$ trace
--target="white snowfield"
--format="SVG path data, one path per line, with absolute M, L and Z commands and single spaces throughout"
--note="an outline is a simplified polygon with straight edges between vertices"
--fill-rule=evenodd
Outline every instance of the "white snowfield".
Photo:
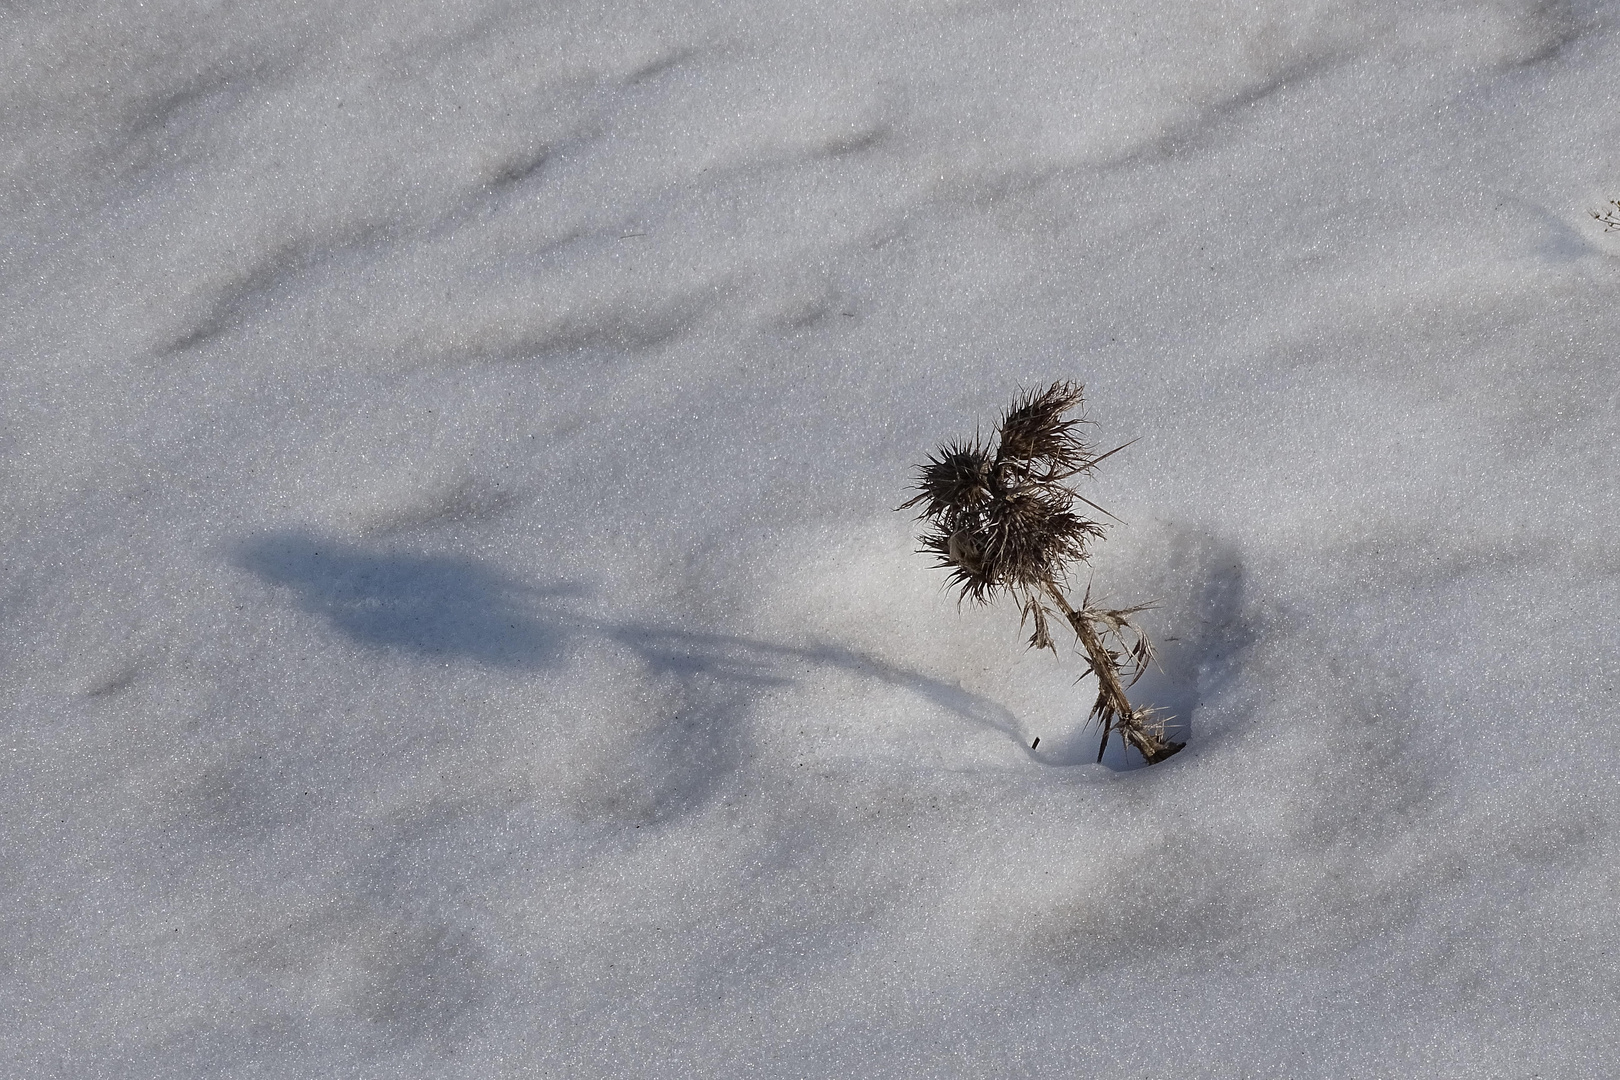
M 1620 1072 L 1620 241 L 1590 215 L 1620 196 L 1620 3 L 1598 0 L 661 2 L 217 4 L 133 0 L 0 6 L 0 1075 L 19 1078 L 1610 1077 Z M 1151 769 L 1097 750 L 1078 656 L 1029 653 L 1011 607 L 957 607 L 899 512 L 913 467 L 943 440 L 989 430 L 1017 389 L 1083 380 L 1101 449 L 1138 438 L 1081 490 L 1123 520 L 1098 549 L 1092 593 L 1119 606 L 1144 601 L 1163 662 L 1134 695 L 1176 712 L 1188 749 Z

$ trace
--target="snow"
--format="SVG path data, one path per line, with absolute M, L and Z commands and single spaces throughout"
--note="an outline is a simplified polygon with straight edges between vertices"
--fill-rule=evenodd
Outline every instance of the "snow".
M 1188 2 L 436 3 L 10 5 L 0 11 L 0 808 L 0 1059 L 28 1077 L 1598 1076 L 1619 1069 L 1620 752 L 1612 716 L 1620 654 L 1620 238 L 1589 216 L 1620 195 L 1620 5 L 1610 2 Z M 1164 664 L 1138 688 L 1177 713 L 1191 744 L 1163 765 L 1097 764 L 1078 659 L 1024 651 L 1014 610 L 958 608 L 897 513 L 911 470 L 939 441 L 989 426 L 1017 388 L 1081 379 L 1099 440 L 1134 443 L 1084 491 L 1122 518 L 1098 553 L 1093 587 L 1110 601 L 1148 601 Z

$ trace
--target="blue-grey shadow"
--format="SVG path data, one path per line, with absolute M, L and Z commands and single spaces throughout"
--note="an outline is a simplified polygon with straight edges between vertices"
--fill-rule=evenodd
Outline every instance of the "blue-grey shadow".
M 289 589 L 301 609 L 322 617 L 347 636 L 364 644 L 422 654 L 466 657 L 491 666 L 537 668 L 557 663 L 566 636 L 554 620 L 534 617 L 533 603 L 540 598 L 583 595 L 583 589 L 568 585 L 540 588 L 518 583 L 465 558 L 372 551 L 295 532 L 275 532 L 254 537 L 241 544 L 232 561 L 267 581 Z
M 735 730 L 759 694 L 820 670 L 836 669 L 873 682 L 899 687 L 967 720 L 998 731 L 1024 747 L 1022 727 L 1010 710 L 959 687 L 837 645 L 793 646 L 737 635 L 688 630 L 641 621 L 601 619 L 582 610 L 591 590 L 572 582 L 539 586 L 517 580 L 471 558 L 374 549 L 301 532 L 283 531 L 248 538 L 233 553 L 234 564 L 287 591 L 298 608 L 321 618 L 347 638 L 379 650 L 466 660 L 501 669 L 540 670 L 557 667 L 568 652 L 619 647 L 634 655 L 652 675 L 667 677 L 676 697 L 669 720 L 646 736 L 642 751 L 660 763 L 647 770 L 665 808 L 700 797 L 739 759 Z
M 998 731 L 1021 746 L 1035 763 L 1063 766 L 1095 762 L 1099 734 L 1093 724 L 1075 723 L 1067 734 L 1052 733 L 1035 752 L 1028 747 L 1026 725 L 1002 705 L 958 686 L 837 645 L 789 645 L 737 635 L 687 630 L 640 621 L 596 618 L 579 610 L 591 590 L 576 583 L 525 583 L 466 556 L 428 555 L 371 548 L 295 530 L 251 536 L 236 549 L 232 562 L 290 593 L 295 604 L 358 643 L 386 650 L 471 661 L 497 668 L 539 670 L 556 667 L 569 649 L 617 646 L 629 651 L 653 673 L 674 679 L 683 697 L 678 728 L 660 736 L 707 773 L 736 757 L 727 731 L 765 688 L 792 684 L 809 671 L 834 669 L 905 690 L 976 725 Z M 1200 703 L 1226 682 L 1252 637 L 1242 616 L 1246 573 L 1237 551 L 1204 537 L 1186 541 L 1174 553 L 1203 584 L 1180 616 L 1179 634 L 1162 639 L 1159 663 L 1131 690 L 1132 701 L 1153 704 L 1170 717 L 1166 732 L 1176 741 L 1189 741 Z M 1114 771 L 1141 768 L 1143 759 L 1114 738 L 1102 762 Z M 1078 687 L 1072 708 L 1081 713 L 1089 704 L 1089 682 Z

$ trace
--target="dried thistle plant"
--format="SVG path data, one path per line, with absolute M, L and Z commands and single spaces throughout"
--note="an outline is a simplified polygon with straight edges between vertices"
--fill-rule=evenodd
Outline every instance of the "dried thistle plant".
M 1620 200 L 1611 200 L 1608 208 L 1601 212 L 1597 211 L 1590 211 L 1591 216 L 1605 226 L 1605 232 L 1614 231 L 1620 231 Z
M 933 555 L 961 599 L 986 604 L 1005 594 L 1020 606 L 1024 624 L 1034 628 L 1028 645 L 1058 652 L 1051 635 L 1051 619 L 1061 617 L 1070 627 L 1099 689 L 1089 717 L 1101 727 L 1098 761 L 1115 733 L 1152 763 L 1166 759 L 1184 746 L 1165 737 L 1166 718 L 1151 708 L 1134 708 L 1125 695 L 1154 659 L 1153 645 L 1131 618 L 1145 608 L 1105 609 L 1091 605 L 1089 585 L 1078 608 L 1065 596 L 1073 570 L 1088 562 L 1092 543 L 1104 537 L 1104 526 L 1077 511 L 1078 502 L 1106 513 L 1074 490 L 1072 484 L 1122 447 L 1100 454 L 1082 435 L 1083 386 L 1059 381 L 1043 391 L 1023 391 L 1003 416 L 992 441 L 974 438 L 945 444 L 916 472 L 916 494 L 899 509 L 920 507 L 922 553 Z

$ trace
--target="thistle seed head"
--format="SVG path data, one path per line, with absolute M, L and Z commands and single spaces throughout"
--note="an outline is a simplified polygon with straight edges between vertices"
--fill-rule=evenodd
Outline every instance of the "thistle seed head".
M 1061 481 L 1090 470 L 1093 461 L 1090 445 L 1078 436 L 1077 429 L 1086 422 L 1079 416 L 1064 418 L 1066 414 L 1083 406 L 1083 387 L 1075 383 L 1059 382 L 1040 392 L 1028 391 L 1022 392 L 1005 414 L 999 428 L 998 460 L 1036 470 L 1046 483 Z
M 970 442 L 956 442 L 945 444 L 932 456 L 928 465 L 920 467 L 917 483 L 918 494 L 903 505 L 902 510 L 922 503 L 920 518 L 934 518 L 943 515 L 952 507 L 970 507 L 979 505 L 991 496 L 991 474 L 993 463 L 987 447 L 976 438 Z
M 1050 643 L 1039 603 L 1030 601 L 1049 585 L 1065 580 L 1070 566 L 1088 559 L 1090 543 L 1104 534 L 1103 526 L 1077 512 L 1076 503 L 1084 501 L 1067 485 L 1074 477 L 1089 472 L 1098 458 L 1080 433 L 1084 420 L 1072 415 L 1084 404 L 1081 385 L 1059 381 L 1043 391 L 1025 391 L 1004 414 L 991 445 L 978 440 L 945 444 L 917 470 L 914 496 L 901 508 L 920 507 L 919 520 L 926 522 L 921 551 L 933 555 L 938 566 L 949 571 L 949 586 L 957 590 L 961 599 L 986 603 L 1002 592 L 1018 596 L 1028 616 L 1036 619 L 1036 642 L 1044 648 Z

